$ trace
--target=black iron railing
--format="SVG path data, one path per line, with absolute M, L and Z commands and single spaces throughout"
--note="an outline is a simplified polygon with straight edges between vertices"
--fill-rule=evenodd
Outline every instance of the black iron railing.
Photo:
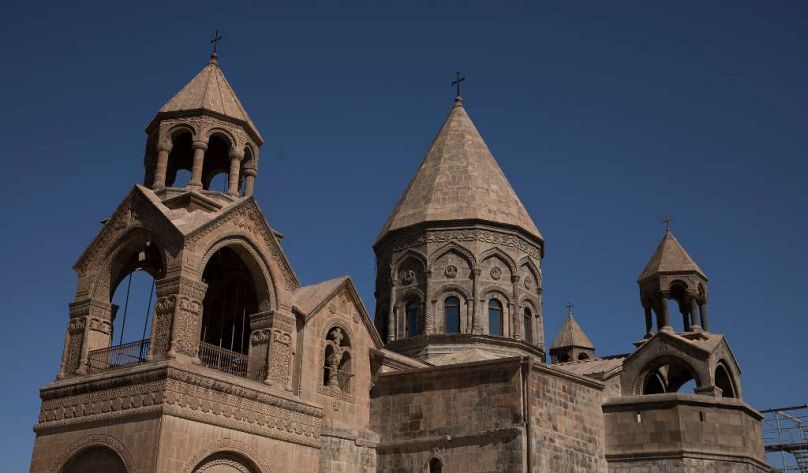
M 120 368 L 145 362 L 149 352 L 150 342 L 149 338 L 137 341 L 109 347 L 107 348 L 90 351 L 88 355 L 88 369 L 90 373 Z
M 261 376 L 265 376 L 265 370 L 260 369 L 252 371 L 248 370 L 248 359 L 247 355 L 229 350 L 206 342 L 200 342 L 199 354 L 199 358 L 203 366 L 214 369 L 227 374 L 262 381 Z

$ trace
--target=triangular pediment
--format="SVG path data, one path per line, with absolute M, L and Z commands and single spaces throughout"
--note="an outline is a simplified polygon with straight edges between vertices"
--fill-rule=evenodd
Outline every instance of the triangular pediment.
M 381 349 L 384 344 L 370 317 L 368 312 L 351 279 L 347 275 L 307 286 L 301 286 L 295 291 L 293 307 L 294 311 L 308 322 L 315 317 L 332 317 L 345 319 L 355 325 L 360 325 L 364 327 L 367 334 L 373 341 L 375 348 Z
M 173 237 L 182 238 L 181 232 L 166 214 L 166 209 L 154 195 L 151 191 L 142 186 L 136 185 L 119 204 L 109 218 L 105 220 L 103 226 L 75 263 L 73 268 L 81 272 L 99 253 L 106 253 L 127 232 L 136 228 L 141 228 L 164 240 Z

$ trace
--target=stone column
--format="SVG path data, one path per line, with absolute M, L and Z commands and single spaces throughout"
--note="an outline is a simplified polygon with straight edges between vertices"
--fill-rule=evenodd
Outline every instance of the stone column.
M 204 156 L 208 146 L 207 142 L 199 141 L 194 141 L 192 145 L 194 152 L 193 157 L 192 176 L 187 185 L 188 188 L 202 188 L 202 173 L 204 162 Z
M 89 369 L 88 362 L 91 351 L 109 347 L 112 323 L 112 304 L 98 299 L 87 298 L 70 303 L 70 319 L 63 357 L 63 363 L 58 376 L 64 377 L 73 374 L 86 374 Z
M 523 315 L 518 300 L 518 296 L 517 289 L 520 276 L 514 275 L 511 280 L 512 284 L 512 291 L 513 303 L 511 308 L 512 312 L 511 316 L 512 332 L 512 336 L 517 340 L 527 340 L 523 333 Z
M 166 176 L 167 172 L 168 158 L 171 151 L 171 144 L 162 144 L 158 146 L 158 152 L 156 165 L 154 175 L 154 180 L 152 185 L 152 189 L 157 190 L 165 187 Z
M 251 196 L 254 191 L 254 185 L 257 172 L 254 168 L 244 168 L 245 182 L 245 191 L 244 193 L 245 197 Z
M 683 318 L 683 329 L 686 333 L 692 330 L 690 322 L 689 305 L 685 304 L 683 307 L 680 303 L 679 307 Z
M 165 312 L 153 323 L 163 335 L 166 328 L 170 326 L 170 334 L 168 350 L 165 355 L 169 358 L 190 361 L 198 363 L 198 354 L 201 335 L 201 325 L 203 313 L 203 300 L 208 285 L 191 277 L 180 275 L 165 278 L 161 281 L 158 294 L 158 303 Z M 164 340 L 160 339 L 152 349 L 151 358 L 162 356 L 161 350 L 165 349 Z
M 235 150 L 231 150 L 230 157 L 230 168 L 228 176 L 228 194 L 232 196 L 239 196 L 239 191 L 238 187 L 239 181 L 239 172 L 243 156 L 243 152 L 239 152 Z
M 150 351 L 147 359 L 150 361 L 162 360 L 168 357 L 171 344 L 173 322 L 177 304 L 177 293 L 178 287 L 176 278 L 171 279 L 162 279 L 155 282 L 155 288 L 157 299 L 154 308 L 154 314 L 151 328 L 150 343 Z
M 658 315 L 661 317 L 658 321 L 658 329 L 663 330 L 672 331 L 672 327 L 670 324 L 666 297 L 664 295 L 660 295 L 658 300 L 660 305 L 660 312 Z
M 249 316 L 250 337 L 250 343 L 248 351 L 248 365 L 247 369 L 249 378 L 262 382 L 266 380 L 268 371 L 267 366 L 269 349 L 269 345 L 271 340 L 271 332 L 269 320 L 270 312 L 260 312 Z
M 709 331 L 709 326 L 708 321 L 706 301 L 699 303 L 699 309 L 701 324 L 701 326 L 704 331 Z
M 390 295 L 389 300 L 388 325 L 387 342 L 392 342 L 397 338 L 396 329 L 397 329 L 395 308 L 396 302 L 396 287 L 397 283 L 395 279 L 391 283 Z
M 702 327 L 701 327 L 697 318 L 698 310 L 699 308 L 697 299 L 694 296 L 690 301 L 690 322 L 691 330 L 696 331 L 701 331 Z
M 646 333 L 645 338 L 650 338 L 652 335 L 653 325 L 652 314 L 652 310 L 650 305 L 644 305 L 645 319 Z
M 271 336 L 267 352 L 267 375 L 264 381 L 265 383 L 288 391 L 292 391 L 292 372 L 295 349 L 293 343 L 296 331 L 294 315 L 288 314 L 283 314 L 276 311 L 271 311 L 265 314 L 267 330 Z
M 479 286 L 479 281 L 481 273 L 481 268 L 474 268 L 472 276 L 473 278 L 473 283 L 472 300 L 473 304 L 472 311 L 472 329 L 471 333 L 476 334 L 482 334 L 483 332 L 480 322 L 480 316 L 479 309 L 481 305 L 478 300 Z

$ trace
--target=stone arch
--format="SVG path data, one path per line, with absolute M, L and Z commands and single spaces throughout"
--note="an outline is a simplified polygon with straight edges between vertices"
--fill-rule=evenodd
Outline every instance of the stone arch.
M 421 335 L 425 333 L 426 329 L 427 307 L 427 301 L 424 293 L 420 288 L 413 286 L 405 289 L 398 295 L 398 312 L 403 318 L 403 337 L 409 336 L 410 321 L 408 317 L 407 309 L 412 303 L 417 303 L 419 308 L 417 319 L 417 325 L 415 328 L 416 333 Z
M 433 253 L 428 262 L 427 268 L 431 271 L 436 261 L 443 256 L 449 253 L 454 253 L 464 259 L 472 270 L 477 267 L 477 261 L 473 254 L 466 248 L 454 242 L 450 242 L 445 245 Z
M 188 123 L 177 123 L 169 127 L 165 134 L 166 138 L 173 143 L 173 140 L 178 136 L 183 133 L 189 133 L 192 139 L 197 139 L 198 135 L 198 131 L 192 124 Z
M 437 333 L 439 328 L 443 330 L 443 333 L 447 333 L 447 325 L 446 300 L 450 297 L 457 297 L 459 300 L 459 320 L 458 333 L 471 332 L 471 308 L 473 304 L 471 296 L 467 290 L 460 285 L 454 284 L 446 284 L 440 286 L 433 301 L 435 317 L 434 329 Z
M 541 279 L 541 272 L 539 269 L 530 258 L 526 256 L 521 259 L 518 264 L 518 274 L 521 278 L 520 281 L 522 284 L 522 289 L 532 292 L 537 292 L 541 287 L 542 280 Z M 533 278 L 532 285 L 525 279 L 528 274 Z
M 70 463 L 80 458 L 82 454 L 90 452 L 95 449 L 104 449 L 114 455 L 121 463 L 124 469 L 122 473 L 139 473 L 136 467 L 131 454 L 123 443 L 113 436 L 109 434 L 93 434 L 81 438 L 70 445 L 62 454 L 55 463 L 51 473 L 74 473 L 70 468 Z M 109 473 L 119 473 L 117 470 Z M 75 473 L 84 473 L 80 471 Z
M 494 294 L 495 295 L 502 299 L 503 306 L 507 307 L 508 305 L 512 305 L 513 301 L 512 299 L 504 289 L 498 286 L 485 286 L 480 292 L 481 296 L 479 300 L 484 301 L 490 300 Z
M 722 397 L 731 398 L 739 398 L 739 392 L 737 382 L 732 370 L 726 360 L 721 359 L 716 365 L 713 371 L 714 379 L 714 385 L 722 390 Z
M 658 392 L 648 392 L 649 381 L 662 382 L 664 389 L 666 393 L 676 392 L 685 384 L 692 379 L 695 383 L 697 388 L 705 387 L 705 380 L 703 374 L 684 358 L 674 355 L 666 354 L 653 359 L 646 364 L 641 371 L 635 391 L 637 394 L 655 394 Z
M 493 247 L 483 252 L 480 258 L 480 262 L 484 262 L 492 257 L 496 256 L 504 262 L 512 274 L 516 274 L 517 268 L 515 261 L 506 253 L 498 247 Z
M 142 269 L 148 273 L 156 280 L 162 279 L 165 275 L 167 270 L 169 254 L 166 248 L 167 244 L 158 232 L 152 232 L 141 226 L 137 226 L 128 230 L 120 237 L 110 240 L 115 244 L 105 254 L 103 258 L 95 263 L 98 270 L 91 292 L 93 298 L 109 302 L 117 285 L 142 262 Z M 141 250 L 145 253 L 146 260 L 138 261 Z
M 409 249 L 397 258 L 393 265 L 393 272 L 392 277 L 398 279 L 400 284 L 402 281 L 401 272 L 408 263 L 413 264 L 419 267 L 421 274 L 425 274 L 427 267 L 427 259 L 422 253 Z M 417 281 L 420 283 L 424 281 Z
M 218 251 L 224 248 L 230 248 L 235 251 L 250 270 L 250 274 L 259 296 L 259 311 L 267 311 L 278 306 L 276 281 L 272 276 L 268 259 L 263 257 L 261 253 L 249 239 L 240 234 L 227 234 L 222 236 L 208 248 L 198 265 L 197 272 L 201 278 L 212 256 Z
M 225 455 L 229 454 L 249 463 L 253 470 L 249 473 L 271 473 L 268 463 L 264 457 L 256 450 L 244 443 L 233 439 L 220 439 L 212 441 L 196 452 L 194 456 L 185 462 L 181 471 L 184 473 L 191 472 L 196 473 L 196 468 L 209 458 L 213 458 L 217 455 Z
M 351 382 L 351 377 L 355 372 L 352 347 L 356 340 L 353 331 L 349 329 L 347 324 L 342 323 L 342 321 L 334 321 L 327 325 L 327 329 L 321 333 L 320 339 L 322 343 L 321 354 L 321 367 L 323 367 L 323 385 L 330 387 L 336 387 L 345 394 L 353 394 L 354 383 Z M 328 338 L 336 328 L 345 333 L 339 343 L 332 337 Z

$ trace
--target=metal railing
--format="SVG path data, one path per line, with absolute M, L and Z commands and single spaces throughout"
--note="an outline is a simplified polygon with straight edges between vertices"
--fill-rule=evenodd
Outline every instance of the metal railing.
M 222 348 L 212 344 L 204 342 L 200 342 L 199 352 L 198 356 L 203 366 L 228 374 L 258 381 L 263 381 L 266 376 L 266 370 L 264 366 L 253 370 L 248 370 L 248 359 L 247 355 Z
M 144 339 L 137 341 L 101 349 L 90 351 L 88 355 L 88 371 L 92 373 L 115 369 L 138 364 L 145 362 L 150 348 L 150 339 Z

